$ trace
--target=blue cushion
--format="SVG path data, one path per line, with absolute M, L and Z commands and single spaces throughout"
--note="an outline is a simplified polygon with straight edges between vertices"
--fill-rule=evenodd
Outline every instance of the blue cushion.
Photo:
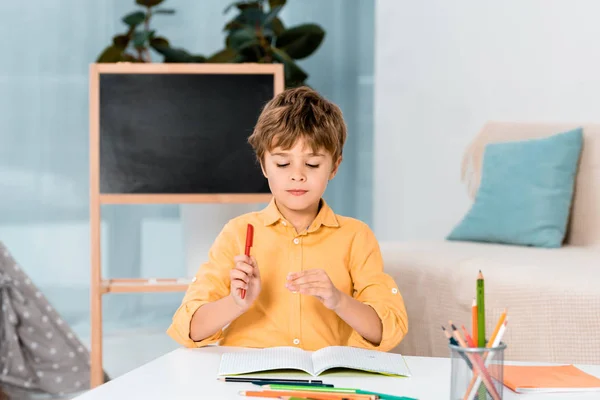
M 583 131 L 581 127 L 573 130 L 544 138 L 531 140 L 488 144 L 485 148 L 481 176 L 481 182 L 472 206 L 464 218 L 453 230 L 446 239 L 450 240 L 487 242 L 550 248 L 556 248 L 562 245 L 567 229 L 579 159 L 583 143 Z

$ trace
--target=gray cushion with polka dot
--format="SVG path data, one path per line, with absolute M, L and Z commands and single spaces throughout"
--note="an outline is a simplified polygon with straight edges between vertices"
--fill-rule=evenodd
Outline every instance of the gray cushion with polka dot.
M 89 388 L 89 352 L 12 257 L 4 245 L 0 241 L 0 384 L 18 391 L 44 393 L 59 395 L 81 391 Z

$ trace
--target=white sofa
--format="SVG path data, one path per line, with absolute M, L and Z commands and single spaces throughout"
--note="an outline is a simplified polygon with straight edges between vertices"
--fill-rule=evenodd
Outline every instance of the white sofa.
M 387 272 L 397 280 L 406 305 L 409 319 L 409 333 L 394 351 L 408 355 L 449 357 L 448 344 L 441 330 L 441 324 L 447 325 L 449 319 L 470 328 L 471 322 L 471 306 L 475 293 L 475 280 L 479 269 L 485 276 L 486 302 L 486 332 L 491 332 L 502 311 L 507 308 L 509 321 L 504 339 L 508 346 L 505 355 L 506 360 L 600 364 L 600 125 L 508 123 L 493 122 L 486 125 L 466 150 L 463 165 L 463 177 L 467 184 L 472 198 L 476 193 L 485 143 L 525 139 L 547 136 L 580 126 L 584 126 L 584 141 L 567 235 L 564 246 L 558 249 L 545 249 L 519 246 L 438 240 L 425 242 L 382 242 L 381 246 Z

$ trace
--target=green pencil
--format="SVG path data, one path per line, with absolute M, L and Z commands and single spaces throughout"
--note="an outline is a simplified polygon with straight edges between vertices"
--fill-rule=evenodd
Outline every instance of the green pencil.
M 271 384 L 263 387 L 273 390 L 307 391 L 320 392 L 340 393 L 357 394 L 376 395 L 382 400 L 417 400 L 412 398 L 407 397 L 397 396 L 374 392 L 357 389 L 353 388 L 339 388 L 325 387 L 313 386 L 315 387 L 307 386 L 298 386 L 290 385 Z
M 477 301 L 478 335 L 478 341 L 477 345 L 482 348 L 486 346 L 485 331 L 485 302 L 484 279 L 480 269 L 477 279 Z
M 333 387 L 313 386 L 290 385 L 282 384 L 270 384 L 268 385 L 264 385 L 263 388 L 267 388 L 273 390 L 311 391 L 318 392 L 328 392 L 351 393 L 355 393 L 359 389 L 349 388 L 337 388 Z
M 478 336 L 478 340 L 477 347 L 484 348 L 486 344 L 485 327 L 485 301 L 484 278 L 482 273 L 480 269 L 477 279 L 476 289 L 477 293 L 477 300 Z M 479 400 L 485 399 L 485 389 L 483 385 L 480 385 L 478 392 L 478 396 Z

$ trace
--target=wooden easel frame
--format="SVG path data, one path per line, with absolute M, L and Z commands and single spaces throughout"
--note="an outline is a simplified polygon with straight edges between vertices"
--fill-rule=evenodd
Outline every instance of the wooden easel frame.
M 188 279 L 103 279 L 101 265 L 101 205 L 106 204 L 173 204 L 196 203 L 261 203 L 270 201 L 271 194 L 104 194 L 100 193 L 100 163 L 99 88 L 100 74 L 138 73 L 191 74 L 274 74 L 274 96 L 284 90 L 284 69 L 282 64 L 166 64 L 152 63 L 148 64 L 118 63 L 116 64 L 91 64 L 89 81 L 90 109 L 90 211 L 91 267 L 91 360 L 90 384 L 92 388 L 104 383 L 102 344 L 102 294 L 114 293 L 174 292 L 187 290 L 189 283 Z

